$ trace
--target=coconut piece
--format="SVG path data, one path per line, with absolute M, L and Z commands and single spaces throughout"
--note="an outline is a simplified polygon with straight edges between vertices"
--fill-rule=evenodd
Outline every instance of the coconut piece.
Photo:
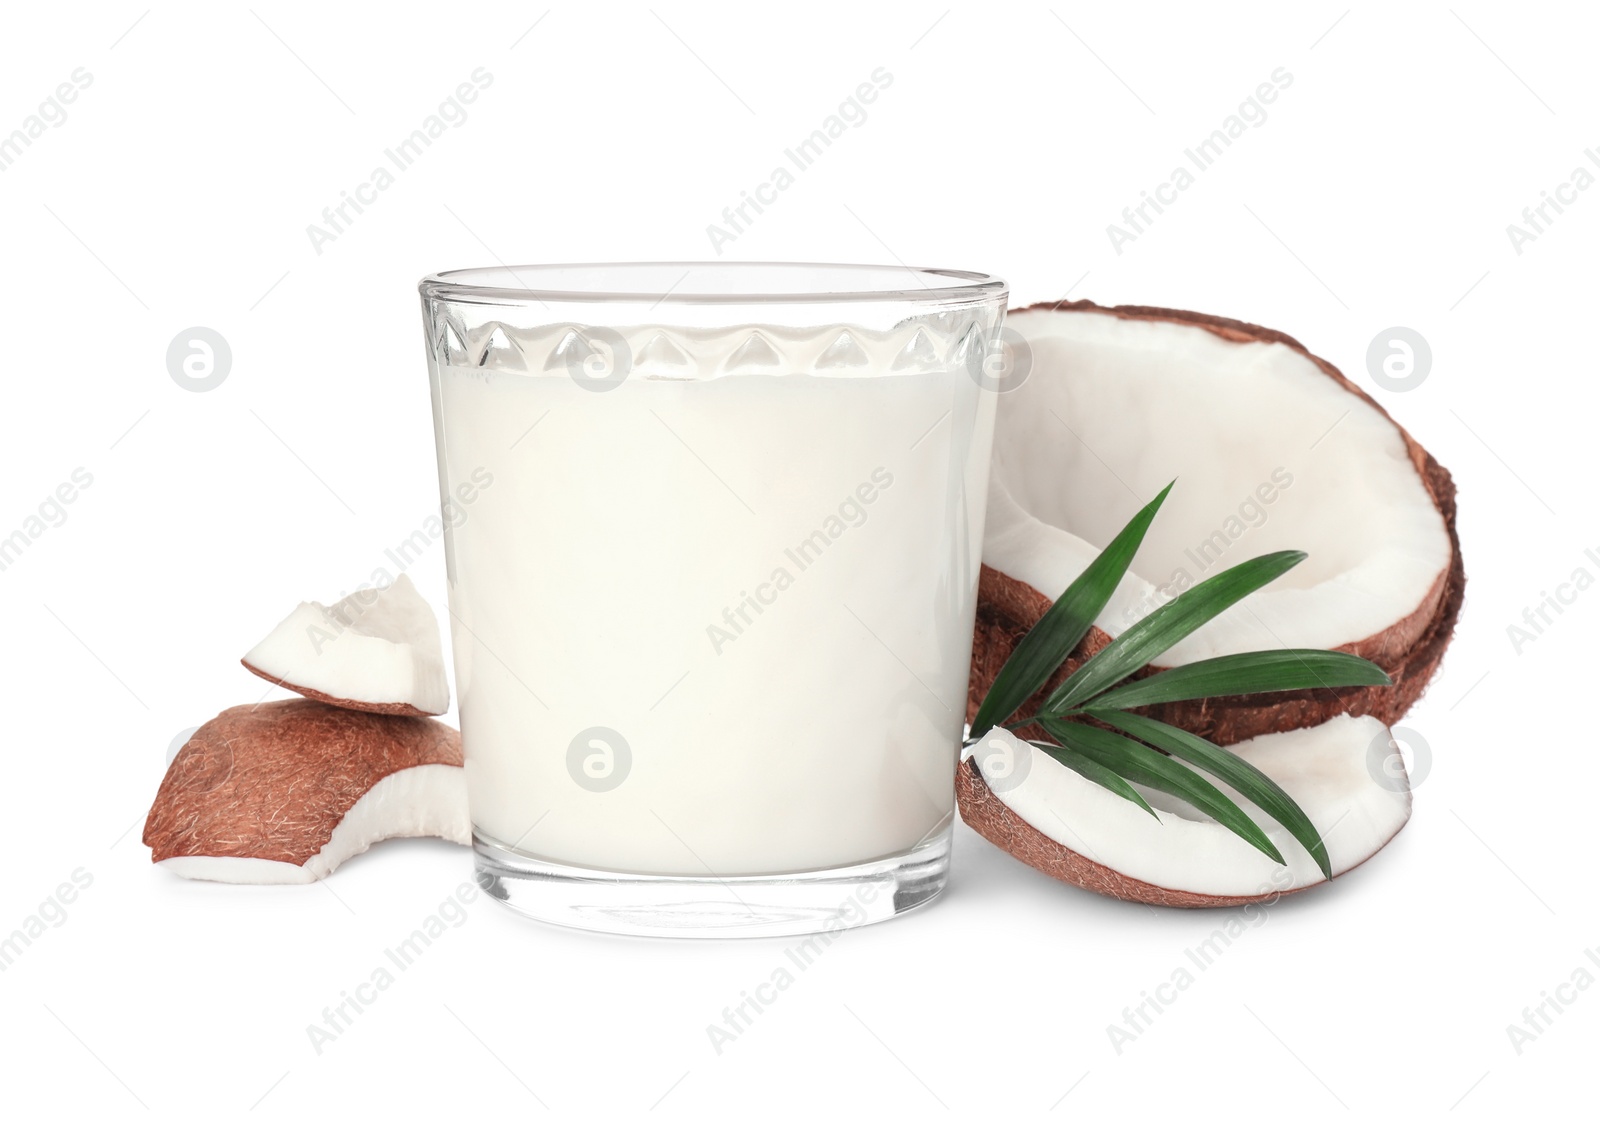
M 1232 906 L 1293 893 L 1327 882 L 1308 853 L 1277 823 L 1212 775 L 1204 776 L 1249 813 L 1288 861 L 1277 864 L 1224 827 L 1170 796 L 1136 785 L 1157 816 L 1081 776 L 1002 728 L 988 733 L 958 770 L 957 791 L 962 818 L 977 832 L 1018 859 L 1064 882 L 1127 901 L 1182 907 Z M 1374 718 L 1341 715 L 1317 726 L 1257 737 L 1227 748 L 1275 780 L 1302 808 L 1322 836 L 1335 877 L 1363 863 L 1397 835 L 1410 816 L 1411 795 L 1404 762 L 1386 727 Z M 1004 758 L 1007 780 L 989 784 L 976 758 Z
M 352 709 L 395 715 L 440 715 L 449 708 L 449 694 L 437 618 L 404 573 L 385 588 L 362 589 L 330 606 L 304 601 L 242 658 L 243 665 L 257 675 L 315 700 Z
M 441 722 L 426 718 L 375 714 L 299 699 L 230 708 L 200 727 L 172 760 L 148 816 L 143 835 L 155 862 L 184 877 L 240 883 L 308 883 L 324 877 L 345 860 L 390 837 L 435 836 L 466 845 L 471 841 L 459 732 Z
M 1307 550 L 1310 559 L 1175 646 L 1139 676 L 1204 658 L 1282 646 L 1337 649 L 1372 659 L 1389 673 L 1394 686 L 1327 689 L 1161 705 L 1142 711 L 1224 745 L 1285 728 L 1319 724 L 1342 711 L 1395 723 L 1422 694 L 1450 641 L 1463 598 L 1465 579 L 1456 527 L 1455 487 L 1449 474 L 1370 397 L 1288 335 L 1250 324 L 1184 311 L 1138 307 L 1103 308 L 1083 301 L 1025 308 L 1006 320 L 1032 347 L 1032 376 L 999 402 L 969 693 L 970 717 L 1016 644 L 1139 506 L 1175 477 L 1179 481 L 1111 602 L 1070 659 L 1021 712 L 1029 715 L 1048 691 L 1119 633 L 1190 585 L 1252 556 L 1288 547 Z

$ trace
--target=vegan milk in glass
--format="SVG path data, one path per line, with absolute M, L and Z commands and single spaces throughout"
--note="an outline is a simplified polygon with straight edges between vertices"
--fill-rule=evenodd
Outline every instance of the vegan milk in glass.
M 1004 283 L 980 274 L 858 266 L 667 264 L 501 268 L 440 274 L 422 283 L 442 494 L 446 509 L 451 630 L 479 878 L 491 893 L 526 914 L 575 926 L 674 935 L 790 933 L 887 917 L 930 899 L 944 883 L 962 732 L 994 406 L 993 357 L 1005 300 Z

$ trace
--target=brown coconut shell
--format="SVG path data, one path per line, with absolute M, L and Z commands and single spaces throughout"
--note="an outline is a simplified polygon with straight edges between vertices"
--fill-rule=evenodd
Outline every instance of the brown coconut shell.
M 248 670 L 259 677 L 279 686 L 321 703 L 357 711 L 388 715 L 425 717 L 434 715 L 405 702 L 372 702 L 336 697 L 273 675 L 252 664 L 247 659 L 241 659 L 241 664 Z
M 1117 872 L 1045 836 L 1007 806 L 987 785 L 972 759 L 957 767 L 956 787 L 962 819 L 981 836 L 1024 863 L 1062 882 L 1113 898 L 1152 905 L 1186 908 L 1217 908 L 1271 901 L 1331 882 L 1324 879 L 1293 888 L 1246 896 L 1207 895 L 1157 886 Z M 1335 879 L 1360 866 L 1365 859 L 1336 875 Z
M 1335 648 L 1373 660 L 1390 675 L 1393 685 L 1310 690 L 1169 703 L 1136 710 L 1224 746 L 1264 734 L 1321 724 L 1337 714 L 1371 715 L 1391 727 L 1412 707 L 1432 679 L 1452 637 L 1464 597 L 1465 575 L 1456 523 L 1456 489 L 1449 472 L 1402 427 L 1396 424 L 1411 460 L 1446 526 L 1451 548 L 1451 561 L 1414 612 L 1378 634 Z M 1053 603 L 1040 591 L 985 565 L 981 567 L 968 696 L 968 720 L 1017 644 Z M 1345 390 L 1371 405 L 1394 424 L 1386 410 L 1332 365 L 1286 334 L 1250 323 L 1188 311 L 1138 306 L 1102 307 L 1086 300 L 1060 304 L 1040 303 L 1011 314 L 1062 310 L 1192 325 L 1236 344 L 1274 342 L 1296 349 Z M 1110 642 L 1109 634 L 1093 626 L 1059 671 L 1018 711 L 1030 716 L 1061 680 Z M 1018 734 L 1038 738 L 1043 732 L 1031 725 Z M 1160 671 L 1148 666 L 1133 676 L 1141 678 Z
M 381 779 L 406 768 L 428 764 L 463 765 L 459 732 L 433 719 L 366 713 L 299 698 L 228 709 L 200 727 L 174 758 L 160 786 L 144 827 L 143 838 L 156 862 L 179 856 L 250 857 L 302 865 L 322 849 L 349 809 Z

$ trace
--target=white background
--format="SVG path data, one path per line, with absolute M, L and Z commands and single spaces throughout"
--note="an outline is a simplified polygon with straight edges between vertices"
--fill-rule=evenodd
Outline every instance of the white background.
M 16 528 L 80 466 L 94 482 L 0 579 L 11 714 L 1 816 L 0 932 L 21 923 L 78 867 L 94 882 L 0 977 L 0 1098 L 8 1115 L 186 1113 L 470 1115 L 472 1111 L 933 1115 L 1261 1107 L 1313 1116 L 1395 1110 L 1499 1117 L 1588 1095 L 1600 994 L 1589 989 L 1518 1056 L 1505 1030 L 1600 947 L 1589 806 L 1599 770 L 1588 720 L 1600 592 L 1587 593 L 1518 654 L 1505 630 L 1600 546 L 1592 499 L 1595 256 L 1600 190 L 1590 190 L 1519 256 L 1505 230 L 1600 145 L 1591 18 L 1574 7 L 1278 5 L 757 5 L 369 6 L 31 5 L 8 12 L 0 90 L 0 135 L 18 126 L 79 66 L 93 83 L 0 177 L 7 395 L 1 413 L 0 536 Z M 1183 963 L 1223 916 L 1123 905 L 1055 884 L 960 828 L 952 888 L 931 910 L 843 937 L 720 1056 L 705 1029 L 783 962 L 781 943 L 652 943 L 539 928 L 481 901 L 336 1042 L 315 1055 L 305 1031 L 470 874 L 468 854 L 444 843 L 394 842 L 352 862 L 323 886 L 256 890 L 183 882 L 152 867 L 138 832 L 176 733 L 263 692 L 236 658 L 298 601 L 352 590 L 437 504 L 415 281 L 435 269 L 519 261 L 708 258 L 707 228 L 879 66 L 894 78 L 870 112 L 725 252 L 732 259 L 880 260 L 989 270 L 1011 281 L 1014 306 L 1067 295 L 1201 309 L 1285 329 L 1355 377 L 1456 474 L 1470 589 L 1460 632 L 1429 695 L 1404 722 L 1432 747 L 1412 823 L 1382 857 L 1336 884 L 1276 907 L 1119 1055 L 1105 1029 Z M 1294 84 L 1139 240 L 1114 252 L 1105 229 L 1279 66 Z M 494 77 L 469 114 L 319 255 L 305 232 L 479 66 Z M 1426 335 L 1435 365 L 1415 392 L 1383 394 L 1364 369 L 1369 340 L 1398 323 Z M 225 383 L 195 394 L 168 377 L 167 344 L 195 324 L 221 331 L 234 353 Z M 442 609 L 439 549 L 410 572 Z

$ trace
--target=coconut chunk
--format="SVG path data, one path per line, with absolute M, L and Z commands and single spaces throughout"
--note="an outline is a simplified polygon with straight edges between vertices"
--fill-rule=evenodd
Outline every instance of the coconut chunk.
M 408 576 L 402 574 L 386 588 L 360 590 L 330 606 L 304 601 L 242 658 L 243 664 L 257 675 L 310 698 L 346 708 L 397 715 L 438 715 L 449 709 L 449 692 L 437 619 Z
M 1021 313 L 1007 320 L 1033 348 L 1033 374 L 1022 387 L 999 401 L 984 561 L 1054 599 L 1140 507 L 1173 477 L 1179 480 L 1100 624 L 1113 638 L 1159 604 L 1157 590 L 1183 571 L 1192 583 L 1256 555 L 1287 547 L 1307 550 L 1307 561 L 1171 649 L 1163 666 L 1278 645 L 1327 649 L 1356 642 L 1399 622 L 1432 598 L 1452 556 L 1449 535 L 1395 425 L 1383 412 L 1326 376 L 1304 352 L 1279 342 L 1238 342 L 1192 324 L 1081 312 Z
M 962 816 L 977 832 L 1026 863 L 1065 882 L 1129 901 L 1188 907 L 1229 906 L 1294 892 L 1326 882 L 1309 854 L 1278 824 L 1213 776 L 1204 776 L 1242 807 L 1260 825 L 1289 863 L 1277 864 L 1224 827 L 1165 794 L 1139 787 L 1156 816 L 1076 773 L 1004 729 L 995 728 L 974 748 L 974 757 L 1005 757 L 1008 780 L 990 785 L 970 759 L 959 768 L 957 787 Z M 1275 780 L 1302 808 L 1322 836 L 1335 877 L 1355 867 L 1386 845 L 1410 819 L 1411 795 L 1404 762 L 1386 727 L 1374 718 L 1341 715 L 1317 726 L 1257 737 L 1227 748 Z
M 1165 652 L 1148 672 L 1221 655 L 1286 647 L 1346 650 L 1379 662 L 1396 686 L 1169 705 L 1151 714 L 1224 744 L 1289 727 L 1320 723 L 1336 713 L 1370 714 L 1393 724 L 1422 693 L 1451 637 L 1466 583 L 1455 528 L 1455 490 L 1449 474 L 1375 403 L 1332 367 L 1289 337 L 1261 327 L 1194 313 L 1151 308 L 1102 308 L 1086 302 L 1024 309 L 1006 320 L 1032 347 L 1032 376 L 999 400 L 971 681 L 973 708 L 1019 639 L 1140 506 L 1174 478 L 1178 481 L 1124 579 L 1065 672 L 1183 590 L 1248 558 L 1283 549 L 1304 549 L 1309 559 Z
M 229 709 L 200 727 L 172 761 L 147 818 L 143 838 L 157 864 L 188 878 L 240 883 L 308 883 L 324 877 L 345 860 L 390 837 L 433 836 L 463 844 L 471 843 L 459 732 L 429 718 L 376 714 L 295 699 Z

